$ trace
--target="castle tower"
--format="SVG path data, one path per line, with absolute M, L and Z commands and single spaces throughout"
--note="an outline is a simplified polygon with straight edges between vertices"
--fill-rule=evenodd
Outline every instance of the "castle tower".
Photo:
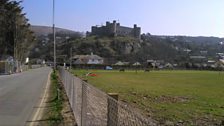
M 136 26 L 138 25 L 136 24 L 134 24 L 133 34 L 135 38 L 139 38 L 140 40 L 141 34 L 140 36 L 141 32 L 141 28 Z
M 106 21 L 106 26 L 109 26 L 110 24 L 110 22 L 108 21 Z
M 117 24 L 115 19 L 113 22 L 113 24 L 112 28 L 114 36 L 117 36 Z

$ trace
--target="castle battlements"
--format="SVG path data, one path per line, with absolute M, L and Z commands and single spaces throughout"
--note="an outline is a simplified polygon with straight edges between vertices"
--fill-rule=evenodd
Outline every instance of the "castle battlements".
M 138 28 L 136 24 L 134 24 L 133 28 L 122 26 L 114 20 L 111 24 L 109 21 L 107 21 L 105 27 L 104 25 L 99 27 L 100 26 L 92 26 L 90 35 L 104 36 L 108 36 L 112 37 L 117 36 L 129 36 L 140 39 L 141 32 L 141 28 L 139 26 Z

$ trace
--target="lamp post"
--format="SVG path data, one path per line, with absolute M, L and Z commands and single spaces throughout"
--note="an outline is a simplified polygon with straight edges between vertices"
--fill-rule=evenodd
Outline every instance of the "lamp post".
M 53 0 L 53 35 L 54 49 L 54 70 L 56 70 L 56 45 L 55 36 L 56 38 L 55 31 L 55 24 L 54 20 L 55 16 L 55 0 Z

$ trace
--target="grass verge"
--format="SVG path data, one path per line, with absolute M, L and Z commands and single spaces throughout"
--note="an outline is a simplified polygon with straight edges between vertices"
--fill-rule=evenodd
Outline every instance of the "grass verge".
M 63 117 L 61 113 L 61 112 L 63 108 L 63 99 L 62 94 L 63 96 L 61 89 L 62 91 L 61 85 L 60 87 L 59 79 L 57 73 L 58 72 L 52 72 L 51 76 L 51 80 L 50 89 L 48 93 L 48 99 L 47 103 L 45 107 L 43 118 L 44 122 L 41 124 L 51 126 L 55 126 L 59 125 L 63 121 Z
M 72 110 L 70 106 L 69 101 L 66 94 L 63 86 L 59 78 L 57 70 L 56 72 L 52 72 L 51 77 L 51 81 L 50 88 L 48 93 L 47 102 L 45 105 L 44 113 L 42 119 L 42 123 L 41 121 L 40 125 L 55 126 L 75 126 L 77 125 Z
M 51 109 L 50 110 L 49 114 L 50 114 L 49 118 L 50 122 L 50 125 L 54 126 L 58 124 L 63 120 L 61 112 L 63 107 L 63 102 L 62 91 L 61 91 L 62 89 L 60 85 L 59 84 L 59 79 L 56 72 L 53 72 L 51 76 L 51 82 L 52 86 L 51 91 L 51 96 L 49 96 L 53 99 L 50 102 Z

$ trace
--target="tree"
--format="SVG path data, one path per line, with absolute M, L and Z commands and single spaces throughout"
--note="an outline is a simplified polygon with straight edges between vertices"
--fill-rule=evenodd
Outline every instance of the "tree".
M 22 13 L 23 8 L 20 5 L 21 1 L 17 2 L 18 1 L 1 0 L 0 3 L 0 28 L 1 26 L 0 33 L 0 59 L 1 59 L 7 56 L 12 56 L 16 59 L 22 62 L 24 62 L 26 57 L 27 56 L 35 38 L 29 28 L 30 24 L 28 23 L 28 19 L 26 18 L 26 14 Z

